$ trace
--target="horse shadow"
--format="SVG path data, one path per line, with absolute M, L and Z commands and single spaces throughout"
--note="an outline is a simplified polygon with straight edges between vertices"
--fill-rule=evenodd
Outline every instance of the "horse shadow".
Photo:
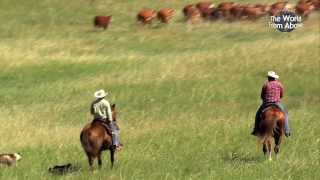
M 261 162 L 263 162 L 263 158 L 259 156 L 253 156 L 247 153 L 237 152 L 230 152 L 232 153 L 228 153 L 224 154 L 223 159 L 225 161 L 230 163 L 234 163 L 249 164 L 255 164 Z

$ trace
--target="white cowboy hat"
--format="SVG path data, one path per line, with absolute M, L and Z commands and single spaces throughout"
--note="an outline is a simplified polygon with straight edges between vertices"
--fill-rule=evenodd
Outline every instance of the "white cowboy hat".
M 268 71 L 267 76 L 270 77 L 277 79 L 279 78 L 279 74 L 278 76 L 274 71 Z
M 108 95 L 109 94 L 102 89 L 99 90 L 94 93 L 94 97 L 98 98 L 102 98 Z

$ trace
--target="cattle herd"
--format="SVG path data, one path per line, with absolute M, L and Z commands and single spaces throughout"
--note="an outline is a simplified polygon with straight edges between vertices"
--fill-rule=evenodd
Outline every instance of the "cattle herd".
M 193 4 L 186 5 L 182 10 L 182 12 L 186 21 L 192 23 L 200 22 L 204 20 L 217 20 L 221 19 L 229 21 L 244 20 L 256 20 L 262 17 L 267 15 L 272 16 L 278 15 L 282 11 L 289 11 L 294 12 L 305 19 L 309 16 L 310 13 L 320 10 L 320 0 L 300 0 L 295 4 L 290 3 L 287 1 L 279 1 L 272 4 L 241 4 L 233 2 L 222 2 L 216 5 L 211 2 L 207 1 L 200 2 Z M 144 25 L 146 24 L 150 24 L 157 18 L 160 22 L 164 23 L 168 23 L 175 13 L 175 10 L 170 8 L 165 8 L 158 11 L 149 9 L 142 10 L 137 14 L 136 18 L 138 22 Z M 94 27 L 100 27 L 106 29 L 111 21 L 111 16 L 96 16 L 94 19 Z

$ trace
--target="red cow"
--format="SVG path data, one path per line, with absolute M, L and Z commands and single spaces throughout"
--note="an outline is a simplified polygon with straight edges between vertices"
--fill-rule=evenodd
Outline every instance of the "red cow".
M 238 5 L 234 5 L 230 10 L 230 16 L 232 16 L 232 19 L 241 19 L 243 16 L 243 11 L 245 7 L 244 5 L 236 4 Z
M 157 13 L 155 12 L 157 11 L 151 10 L 144 10 L 140 11 L 137 15 L 137 21 L 139 21 L 143 23 L 143 24 L 147 24 L 151 23 L 154 18 L 155 18 Z
M 197 7 L 200 13 L 203 18 L 209 18 L 211 16 L 215 9 L 214 6 L 214 4 L 210 2 L 204 1 L 206 2 L 200 2 L 196 4 L 196 9 Z
M 194 8 L 194 5 L 192 4 L 188 4 L 190 5 L 186 5 L 183 9 L 184 10 L 182 10 L 185 17 L 187 17 L 188 10 L 189 12 L 190 10 L 190 9 Z
M 236 4 L 233 2 L 223 2 L 219 4 L 217 8 L 223 18 L 228 19 L 232 18 L 230 16 L 230 12 L 231 8 L 235 6 Z
M 105 29 L 108 28 L 109 25 L 112 19 L 112 18 L 111 14 L 110 16 L 95 16 L 94 21 L 94 26 L 97 27 L 101 27 Z
M 162 10 L 158 11 L 157 16 L 160 21 L 164 23 L 168 23 L 168 22 L 172 17 L 174 13 L 174 10 L 169 8 L 164 8 L 166 9 L 160 9 Z
M 280 1 L 278 2 L 277 2 L 271 5 L 269 12 L 270 15 L 273 16 L 274 16 L 278 14 L 286 7 L 287 3 L 286 1 Z
M 296 14 L 297 14 L 303 17 L 308 17 L 309 15 L 314 9 L 315 8 L 313 4 L 312 3 L 304 2 L 300 2 L 296 5 L 295 10 Z
M 194 23 L 200 21 L 201 15 L 200 11 L 195 7 L 193 6 L 189 8 L 186 11 L 186 17 L 187 21 Z
M 312 4 L 313 5 L 315 10 L 320 10 L 320 0 L 307 0 L 307 2 Z
M 251 6 L 246 6 L 243 10 L 243 16 L 248 19 L 253 20 L 255 20 L 259 18 L 264 15 L 264 12 L 260 9 L 262 8 Z

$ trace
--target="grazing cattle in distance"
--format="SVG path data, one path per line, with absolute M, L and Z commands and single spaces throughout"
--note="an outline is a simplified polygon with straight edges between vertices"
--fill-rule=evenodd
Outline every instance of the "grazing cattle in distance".
M 270 6 L 265 4 L 255 4 L 254 7 L 259 8 L 261 12 L 265 15 L 269 12 L 270 8 Z
M 186 19 L 188 22 L 195 23 L 200 21 L 201 15 L 200 11 L 195 7 L 193 5 L 192 7 L 188 8 L 186 12 Z
M 301 2 L 301 1 L 296 5 L 295 10 L 296 14 L 297 14 L 305 18 L 307 18 L 309 15 L 315 8 L 313 4 L 308 2 Z
M 174 14 L 174 10 L 169 8 L 164 8 L 166 9 L 162 9 L 158 11 L 157 16 L 160 21 L 164 23 L 168 23 L 170 19 L 171 19 Z
M 234 20 L 243 18 L 243 11 L 245 7 L 244 5 L 237 4 L 233 6 L 230 10 L 230 14 L 232 18 L 232 20 Z
M 110 16 L 95 16 L 94 21 L 94 26 L 97 27 L 102 27 L 104 29 L 108 28 L 109 25 L 112 19 L 112 18 L 111 14 Z
M 314 7 L 314 10 L 320 10 L 320 0 L 307 0 L 307 3 L 311 3 Z
M 269 13 L 271 16 L 275 16 L 279 14 L 286 6 L 287 5 L 287 1 L 280 1 L 278 2 L 277 2 L 271 5 L 269 12 Z
M 219 4 L 217 8 L 220 13 L 219 13 L 222 17 L 226 19 L 230 19 L 231 18 L 230 14 L 230 10 L 236 5 L 234 2 L 223 2 Z
M 289 11 L 294 12 L 295 10 L 295 5 L 291 3 L 287 3 L 283 9 L 283 11 Z
M 143 24 L 150 24 L 154 18 L 155 18 L 157 14 L 156 11 L 152 10 L 141 10 L 137 15 L 137 21 L 141 22 Z
M 244 6 L 243 12 L 243 16 L 247 19 L 251 20 L 255 20 L 263 16 L 264 14 L 264 13 L 261 9 L 261 8 L 253 6 L 246 6 L 245 8 Z
M 214 4 L 210 2 L 206 1 L 204 2 L 200 2 L 196 4 L 196 8 L 198 9 L 200 13 L 203 18 L 210 18 L 215 9 Z
M 184 7 L 182 11 L 185 17 L 187 17 L 188 10 L 189 12 L 190 10 L 190 9 L 194 8 L 194 5 L 192 4 L 188 4 L 190 5 L 187 5 Z

